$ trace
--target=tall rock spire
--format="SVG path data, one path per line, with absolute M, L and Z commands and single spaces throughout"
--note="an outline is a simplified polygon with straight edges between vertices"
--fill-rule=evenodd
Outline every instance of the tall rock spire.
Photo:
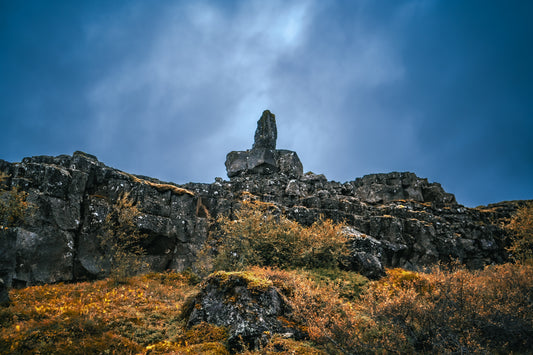
M 276 149 L 277 131 L 275 116 L 269 110 L 265 110 L 257 123 L 257 128 L 255 133 L 254 142 L 252 149 L 269 149 L 274 150 Z
M 292 178 L 300 178 L 303 174 L 303 167 L 296 153 L 292 151 L 276 149 L 277 131 L 275 116 L 269 110 L 265 110 L 257 123 L 257 127 L 254 138 L 254 143 L 251 150 L 241 151 L 233 151 L 228 154 L 225 162 L 227 173 L 230 178 L 245 175 L 268 175 L 277 173 L 285 175 Z

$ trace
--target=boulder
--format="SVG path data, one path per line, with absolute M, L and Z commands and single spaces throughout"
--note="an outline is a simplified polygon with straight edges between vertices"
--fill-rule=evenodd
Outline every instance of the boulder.
M 17 251 L 16 247 L 17 233 L 17 228 L 0 228 L 0 277 L 7 288 L 12 286 L 12 279 L 15 272 L 16 266 L 16 255 Z
M 303 166 L 296 152 L 288 150 L 276 150 L 276 164 L 278 169 L 280 173 L 287 176 L 291 178 L 299 178 L 303 176 Z
M 247 272 L 224 272 L 220 271 L 210 275 L 201 285 L 201 291 L 194 297 L 188 300 L 184 309 L 184 314 L 188 329 L 203 322 L 225 327 L 229 330 L 228 346 L 231 351 L 239 351 L 245 348 L 252 349 L 258 349 L 266 345 L 270 337 L 274 334 L 282 334 L 285 338 L 304 339 L 307 335 L 302 329 L 298 329 L 290 319 L 291 309 L 284 296 L 267 280 L 258 278 Z
M 344 233 L 350 242 L 350 256 L 349 263 L 350 269 L 355 271 L 371 279 L 378 279 L 385 275 L 385 271 L 381 260 L 383 251 L 383 243 L 350 227 L 344 228 Z

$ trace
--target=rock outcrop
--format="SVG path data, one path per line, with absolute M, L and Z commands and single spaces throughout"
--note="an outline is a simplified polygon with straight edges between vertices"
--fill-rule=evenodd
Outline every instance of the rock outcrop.
M 424 268 L 439 261 L 457 260 L 473 268 L 506 261 L 508 241 L 500 223 L 510 217 L 523 202 L 505 202 L 478 208 L 468 208 L 461 205 L 437 183 L 432 183 L 411 173 L 374 174 L 343 183 L 327 180 L 325 176 L 311 173 L 304 174 L 300 160 L 295 152 L 276 149 L 276 131 L 274 115 L 266 110 L 259 122 L 253 149 L 242 152 L 230 152 L 226 164 L 230 181 L 216 178 L 214 183 L 190 183 L 180 186 L 148 177 L 136 176 L 106 166 L 95 157 L 82 152 L 54 157 L 42 156 L 25 158 L 18 164 L 0 160 L 0 171 L 10 176 L 6 182 L 8 186 L 17 186 L 28 193 L 28 200 L 36 207 L 23 226 L 0 232 L 0 276 L 8 287 L 96 278 L 106 273 L 98 236 L 102 231 L 105 217 L 122 194 L 128 193 L 142 213 L 135 222 L 140 231 L 148 236 L 142 245 L 147 252 L 145 260 L 154 271 L 169 269 L 180 270 L 193 267 L 197 251 L 202 247 L 213 221 L 221 214 L 230 214 L 239 207 L 243 192 L 251 193 L 263 201 L 275 203 L 289 218 L 308 226 L 322 216 L 348 224 L 347 234 L 352 249 L 351 268 L 371 277 L 380 277 L 384 267 Z
M 275 117 L 276 116 L 266 109 L 259 120 L 255 134 L 255 140 L 251 150 L 241 151 L 233 151 L 228 154 L 225 162 L 227 173 L 230 178 L 238 176 L 253 175 L 268 175 L 278 173 L 295 178 L 300 178 L 303 174 L 303 167 L 296 152 L 287 150 L 276 150 L 277 131 Z
M 227 327 L 229 331 L 228 346 L 232 351 L 239 351 L 245 348 L 252 349 L 258 349 L 266 345 L 270 337 L 275 334 L 281 334 L 285 337 L 299 340 L 308 336 L 305 332 L 293 326 L 288 318 L 292 311 L 284 296 L 267 280 L 257 278 L 245 272 L 215 272 L 203 282 L 200 293 L 186 303 L 184 314 L 189 328 L 195 325 L 205 322 L 219 326 Z
M 440 206 L 452 205 L 456 204 L 455 195 L 448 193 L 447 194 L 439 183 L 430 183 L 425 179 L 418 178 L 414 173 L 407 172 L 403 173 L 394 172 L 386 174 L 375 174 L 369 175 L 356 179 L 353 183 L 355 194 L 365 201 L 371 203 L 386 203 L 397 200 L 409 200 L 419 202 L 431 203 Z
M 380 179 L 388 175 L 393 186 L 397 186 L 395 180 L 411 181 L 409 185 L 401 185 L 400 196 L 405 196 L 420 186 L 438 187 L 442 197 L 427 195 L 419 201 L 402 199 L 390 200 L 390 189 L 381 187 L 384 192 L 380 197 L 378 191 L 369 198 L 358 194 L 358 188 L 371 189 L 362 185 L 361 181 L 374 181 L 376 177 L 371 175 L 360 180 L 342 183 L 327 180 L 324 176 L 308 173 L 298 179 L 292 179 L 281 174 L 239 176 L 227 181 L 219 179 L 213 184 L 185 184 L 186 188 L 198 194 L 204 194 L 202 200 L 213 216 L 233 210 L 243 191 L 253 194 L 263 201 L 276 204 L 291 219 L 305 225 L 310 225 L 322 216 L 338 222 L 344 221 L 350 228 L 346 235 L 352 240 L 352 267 L 371 277 L 379 277 L 381 267 L 401 267 L 413 270 L 433 265 L 438 261 L 447 262 L 455 260 L 473 268 L 480 268 L 488 264 L 505 262 L 508 258 L 505 248 L 508 243 L 505 232 L 501 228 L 501 222 L 510 217 L 523 202 L 505 202 L 478 208 L 468 208 L 456 203 L 438 184 L 433 185 L 411 173 L 378 174 Z M 371 271 L 366 271 L 371 264 Z
M 3 279 L 0 278 L 0 307 L 3 307 L 11 305 L 10 304 L 10 300 L 8 290 L 3 280 Z
M 23 159 L 21 163 L 8 163 L 0 160 L 0 170 L 9 175 L 7 185 L 18 186 L 28 193 L 28 200 L 34 207 L 25 224 L 18 228 L 13 228 L 0 239 L 0 275 L 8 286 L 26 285 L 93 278 L 100 276 L 105 270 L 102 257 L 106 251 L 101 250 L 98 237 L 102 232 L 103 223 L 106 216 L 122 194 L 128 192 L 142 213 L 136 221 L 139 230 L 148 234 L 144 247 L 147 252 L 146 261 L 153 270 L 184 269 L 190 266 L 194 259 L 196 250 L 203 242 L 207 233 L 208 223 L 206 216 L 198 208 L 201 204 L 201 199 L 193 193 L 175 185 L 163 183 L 154 179 L 134 176 L 106 166 L 91 155 L 76 151 L 71 157 L 65 155 L 54 157 L 41 156 Z

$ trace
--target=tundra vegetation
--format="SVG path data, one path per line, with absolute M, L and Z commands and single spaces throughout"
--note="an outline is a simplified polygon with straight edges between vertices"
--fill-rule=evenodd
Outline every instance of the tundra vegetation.
M 10 290 L 11 306 L 0 309 L 0 353 L 13 354 L 38 353 L 98 354 L 104 353 L 159 354 L 228 354 L 227 329 L 204 323 L 188 328 L 181 312 L 187 300 L 197 294 L 200 281 L 213 271 L 220 275 L 225 272 L 244 273 L 252 286 L 272 285 L 282 292 L 293 309 L 292 320 L 308 334 L 308 339 L 298 341 L 275 334 L 266 346 L 259 350 L 244 350 L 244 354 L 340 354 L 373 353 L 528 353 L 533 347 L 533 269 L 531 261 L 531 216 L 531 206 L 522 207 L 508 225 L 514 241 L 510 251 L 517 257 L 514 263 L 489 266 L 482 270 L 467 270 L 459 265 L 438 265 L 424 273 L 389 268 L 386 276 L 376 281 L 370 281 L 354 272 L 343 270 L 343 261 L 347 254 L 341 226 L 324 219 L 307 228 L 285 218 L 276 206 L 246 199 L 234 216 L 223 216 L 216 221 L 217 226 L 199 260 L 198 273 L 186 272 L 147 273 L 123 277 L 120 284 L 112 277 L 100 281 L 35 286 Z M 131 233 L 127 224 L 109 223 L 116 231 L 109 233 L 109 239 L 117 241 Z M 125 196 L 120 207 L 133 213 L 133 206 Z

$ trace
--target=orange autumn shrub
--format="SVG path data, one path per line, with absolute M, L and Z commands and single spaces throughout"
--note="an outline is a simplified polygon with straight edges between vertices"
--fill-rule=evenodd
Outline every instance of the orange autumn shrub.
M 370 317 L 397 336 L 387 340 L 391 347 L 407 352 L 435 353 L 458 352 L 506 353 L 527 351 L 533 347 L 533 307 L 530 300 L 533 296 L 533 267 L 506 264 L 497 266 L 492 266 L 480 271 L 470 271 L 460 268 L 453 271 L 445 271 L 435 268 L 431 273 L 415 273 L 396 269 L 388 271 L 388 276 L 372 284 L 361 300 L 361 305 Z
M 286 295 L 295 313 L 293 317 L 308 334 L 315 347 L 329 353 L 450 353 L 463 352 L 486 353 L 527 353 L 533 345 L 533 268 L 529 266 L 505 264 L 478 271 L 471 271 L 460 268 L 450 271 L 436 268 L 426 274 L 398 269 L 388 270 L 388 275 L 381 280 L 371 282 L 360 298 L 352 301 L 341 296 L 340 289 L 335 283 L 326 285 L 307 277 L 301 272 L 262 268 L 251 268 L 256 276 L 267 278 Z
M 258 277 L 263 277 L 271 281 L 286 296 L 293 311 L 293 316 L 301 330 L 307 332 L 314 347 L 324 352 L 333 354 L 346 353 L 368 352 L 372 349 L 367 345 L 368 339 L 373 337 L 373 332 L 377 331 L 378 324 L 364 314 L 356 303 L 352 302 L 341 296 L 341 285 L 335 282 L 327 283 L 318 281 L 312 276 L 300 271 L 294 270 L 290 271 L 277 269 L 253 267 L 252 272 Z M 380 348 L 378 342 L 372 343 L 373 351 L 379 352 Z
M 244 200 L 240 209 L 235 212 L 235 219 L 225 216 L 220 217 L 217 221 L 218 229 L 215 236 L 208 241 L 208 254 L 214 251 L 214 261 L 203 260 L 204 265 L 210 265 L 217 270 L 241 270 L 253 265 L 260 266 L 272 266 L 282 268 L 337 268 L 348 252 L 346 244 L 347 240 L 342 231 L 343 225 L 334 223 L 330 220 L 322 219 L 307 228 L 285 217 L 273 204 L 250 200 Z
M 512 241 L 511 245 L 508 249 L 513 259 L 517 262 L 533 265 L 533 203 L 530 202 L 519 208 L 509 222 L 505 227 L 512 234 Z

